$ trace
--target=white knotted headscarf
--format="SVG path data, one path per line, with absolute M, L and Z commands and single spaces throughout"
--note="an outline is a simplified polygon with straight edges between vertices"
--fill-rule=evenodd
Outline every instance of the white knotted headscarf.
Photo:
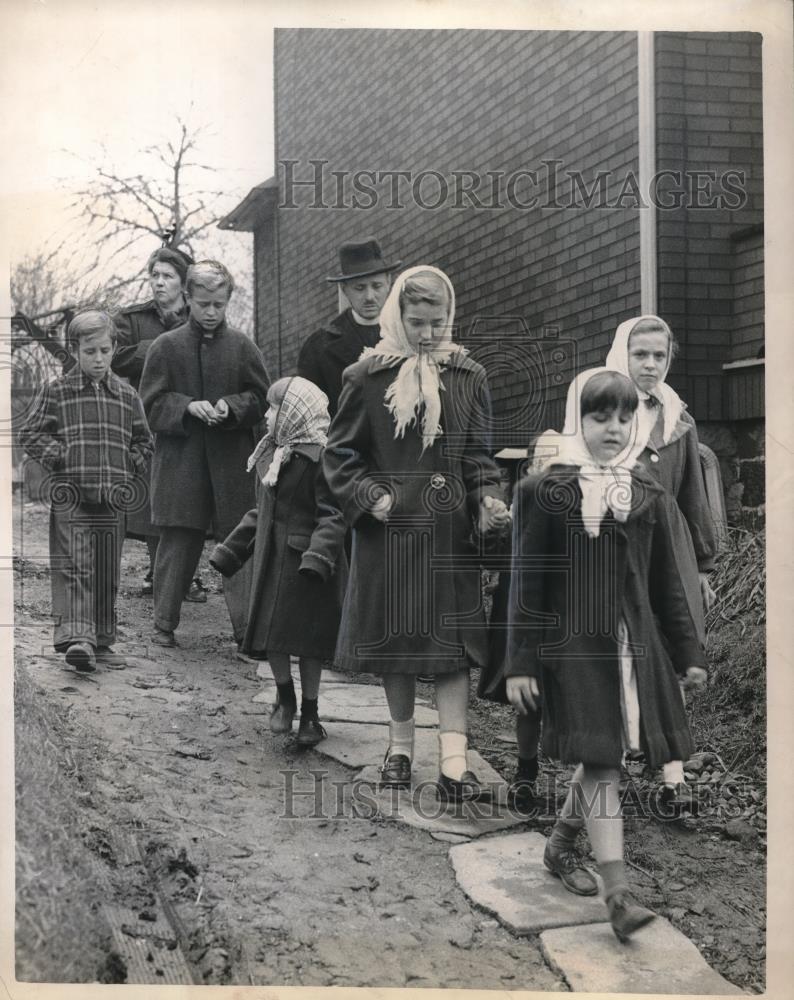
M 290 459 L 296 445 L 303 444 L 325 446 L 330 420 L 328 412 L 328 396 L 312 382 L 299 376 L 290 378 L 273 428 L 261 439 L 247 461 L 248 472 L 264 457 L 270 460 L 261 478 L 264 485 L 275 486 L 282 468 Z
M 395 419 L 395 438 L 404 436 L 406 428 L 419 420 L 419 416 L 423 409 L 421 431 L 423 452 L 441 435 L 440 366 L 454 355 L 467 353 L 463 347 L 451 341 L 455 310 L 455 294 L 451 283 L 445 273 L 433 266 L 417 266 L 402 272 L 395 282 L 380 314 L 380 339 L 376 345 L 363 351 L 361 357 L 377 356 L 386 367 L 400 365 L 398 373 L 386 391 L 385 404 Z M 440 279 L 447 288 L 449 306 L 445 331 L 439 343 L 431 350 L 418 350 L 411 345 L 403 326 L 400 297 L 407 280 L 422 275 L 433 275 Z
M 652 394 L 663 407 L 663 443 L 668 443 L 685 407 L 683 402 L 675 391 L 665 381 L 671 364 L 673 336 L 668 324 L 656 315 L 645 315 L 625 321 L 619 325 L 605 363 L 606 368 L 619 372 L 629 377 L 629 339 L 634 328 L 642 321 L 653 321 L 668 335 L 668 349 L 667 364 L 660 380 L 649 393 L 635 384 L 640 400 L 638 417 L 637 454 L 641 453 L 646 446 L 658 416 L 656 408 L 647 406 L 645 402 Z
M 536 444 L 536 455 L 540 444 L 542 456 L 535 467 L 544 468 L 558 464 L 570 465 L 579 467 L 578 481 L 582 494 L 582 514 L 586 533 L 593 537 L 598 537 L 602 520 L 610 509 L 618 522 L 625 522 L 631 509 L 631 469 L 636 462 L 638 426 L 636 412 L 632 423 L 627 447 L 608 462 L 597 461 L 588 448 L 582 432 L 581 397 L 585 385 L 595 375 L 614 372 L 606 368 L 593 368 L 580 373 L 570 384 L 567 395 L 564 427 L 561 434 L 554 431 L 545 431 Z

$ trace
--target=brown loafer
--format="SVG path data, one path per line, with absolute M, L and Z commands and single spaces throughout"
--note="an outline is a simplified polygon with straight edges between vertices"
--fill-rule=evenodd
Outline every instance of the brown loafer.
M 379 787 L 409 788 L 411 783 L 411 763 L 408 757 L 402 754 L 395 754 L 391 756 L 387 753 L 384 763 L 380 769 Z
M 556 850 L 551 847 L 551 842 L 547 840 L 543 860 L 544 865 L 549 872 L 560 879 L 567 890 L 576 895 L 587 896 L 596 895 L 598 891 L 597 881 L 590 871 L 585 867 L 581 858 L 574 849 L 568 849 Z
M 638 904 L 628 892 L 617 892 L 606 901 L 611 925 L 615 935 L 621 943 L 626 943 L 632 934 L 652 921 L 656 918 L 656 913 Z

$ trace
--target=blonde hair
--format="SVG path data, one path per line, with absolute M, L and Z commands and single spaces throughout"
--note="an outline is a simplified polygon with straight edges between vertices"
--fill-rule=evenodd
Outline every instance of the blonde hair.
M 664 333 L 668 338 L 668 350 L 670 361 L 674 359 L 678 352 L 679 346 L 672 333 L 671 329 L 665 324 L 657 319 L 650 318 L 639 321 L 631 330 L 627 343 L 627 348 L 630 347 L 631 339 L 635 334 L 656 333 Z
M 406 303 L 415 304 L 421 302 L 426 302 L 432 305 L 443 305 L 448 312 L 451 304 L 449 290 L 445 282 L 437 275 L 430 271 L 424 272 L 420 271 L 406 279 L 400 292 L 399 303 L 401 312 Z
M 200 287 L 212 293 L 222 286 L 227 286 L 230 297 L 235 286 L 233 277 L 229 271 L 222 263 L 212 260 L 202 260 L 192 265 L 188 268 L 185 282 L 187 294 L 191 295 L 194 287 Z
M 115 326 L 109 313 L 100 309 L 89 308 L 82 310 L 75 315 L 70 322 L 67 329 L 67 340 L 72 344 L 78 344 L 87 337 L 105 332 L 110 335 L 111 341 L 115 346 L 117 338 Z

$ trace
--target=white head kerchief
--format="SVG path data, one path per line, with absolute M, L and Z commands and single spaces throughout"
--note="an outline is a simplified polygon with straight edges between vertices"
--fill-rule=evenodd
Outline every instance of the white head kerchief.
M 606 367 L 630 377 L 628 352 L 630 335 L 635 326 L 643 320 L 651 320 L 660 325 L 668 336 L 668 352 L 667 363 L 661 379 L 650 393 L 635 385 L 639 396 L 637 454 L 641 453 L 646 446 L 658 416 L 656 408 L 647 406 L 645 400 L 652 394 L 663 406 L 663 442 L 668 443 L 684 409 L 684 404 L 676 392 L 665 381 L 671 362 L 672 333 L 667 323 L 659 317 L 652 315 L 646 315 L 627 320 L 619 325 L 605 363 Z
M 559 464 L 576 466 L 580 469 L 578 479 L 582 495 L 582 514 L 586 532 L 593 537 L 598 537 L 602 520 L 610 509 L 617 521 L 625 522 L 631 509 L 631 469 L 635 463 L 637 451 L 637 417 L 632 422 L 629 440 L 625 449 L 606 463 L 598 462 L 588 448 L 582 432 L 581 395 L 585 384 L 595 375 L 609 371 L 605 368 L 594 368 L 580 373 L 570 384 L 566 400 L 565 421 L 562 433 L 547 430 L 538 440 L 546 454 L 537 462 L 540 469 Z
M 386 367 L 401 365 L 398 373 L 386 392 L 385 403 L 395 420 L 395 438 L 404 436 L 406 428 L 417 421 L 423 408 L 421 428 L 423 452 L 441 435 L 440 366 L 454 354 L 466 354 L 465 348 L 451 341 L 455 310 L 455 298 L 453 286 L 444 272 L 432 266 L 417 266 L 402 272 L 395 281 L 380 315 L 380 339 L 376 345 L 363 351 L 361 357 L 377 356 Z M 406 280 L 421 273 L 433 274 L 442 280 L 447 287 L 450 305 L 444 334 L 432 351 L 417 351 L 411 344 L 403 327 L 400 304 L 400 296 Z

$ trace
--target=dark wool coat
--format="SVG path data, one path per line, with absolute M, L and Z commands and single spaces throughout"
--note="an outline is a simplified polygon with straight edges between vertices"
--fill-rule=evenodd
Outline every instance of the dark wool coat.
M 259 349 L 248 337 L 222 323 L 212 338 L 205 337 L 199 327 L 191 321 L 157 338 L 148 350 L 140 388 L 149 424 L 156 436 L 155 451 L 152 467 L 152 514 L 154 524 L 205 530 L 212 523 L 216 539 L 224 538 L 255 503 L 254 476 L 246 472 L 246 461 L 255 444 L 252 428 L 261 420 L 267 405 L 268 378 Z M 227 400 L 230 410 L 228 419 L 212 428 L 186 412 L 190 401 L 207 399 L 214 406 L 221 397 Z
M 354 321 L 351 309 L 347 309 L 327 325 L 314 333 L 302 345 L 298 360 L 296 374 L 311 381 L 329 397 L 329 414 L 333 418 L 338 408 L 338 402 L 342 387 L 342 376 L 344 369 L 358 360 L 365 347 L 374 346 L 380 338 L 380 325 L 361 325 Z
M 541 680 L 543 693 L 543 752 L 565 762 L 618 767 L 622 756 L 621 690 L 617 634 L 620 618 L 626 622 L 636 672 L 640 710 L 641 747 L 651 766 L 690 757 L 692 744 L 677 677 L 691 666 L 705 667 L 704 655 L 694 628 L 674 557 L 668 504 L 661 488 L 640 470 L 632 476 L 632 510 L 625 524 L 606 514 L 598 539 L 586 535 L 581 518 L 581 494 L 575 469 L 558 466 L 542 474 L 528 477 L 519 484 L 514 509 L 513 559 L 508 614 L 509 626 L 505 676 L 532 676 Z M 658 628 L 662 628 L 673 657 L 668 656 Z
M 353 531 L 351 567 L 335 661 L 346 669 L 376 673 L 436 674 L 486 662 L 486 634 L 480 582 L 480 562 L 468 544 L 483 496 L 502 497 L 499 472 L 490 452 L 490 402 L 484 369 L 467 358 L 453 357 L 441 375 L 441 438 L 422 454 L 421 438 L 415 427 L 407 429 L 404 439 L 395 439 L 395 422 L 383 403 L 386 390 L 396 376 L 397 368 L 384 368 L 376 357 L 365 359 L 346 369 L 338 413 L 331 426 L 323 463 L 327 481 Z M 390 491 L 395 500 L 387 524 L 380 523 L 367 512 L 379 486 Z
M 668 498 L 674 552 L 690 608 L 701 642 L 706 640 L 703 604 L 698 573 L 713 570 L 715 561 L 716 545 L 713 522 L 705 490 L 699 453 L 697 432 L 694 419 L 684 410 L 668 444 L 661 444 L 662 412 L 660 408 L 658 420 L 647 446 L 637 460 L 663 487 Z
M 115 373 L 127 379 L 134 388 L 139 388 L 145 357 L 152 342 L 169 328 L 154 301 L 150 301 L 123 308 L 114 318 L 117 335 L 117 343 L 111 367 Z M 126 526 L 126 537 L 144 540 L 148 537 L 158 535 L 158 529 L 151 522 L 150 496 L 144 506 L 128 515 Z M 151 491 L 151 470 L 147 468 L 146 477 L 147 493 Z
M 327 488 L 320 463 L 321 449 L 315 445 L 297 445 L 289 462 L 283 466 L 275 488 L 260 485 L 258 509 L 249 511 L 228 538 L 214 549 L 210 561 L 224 575 L 233 575 L 251 555 L 254 561 L 248 623 L 242 647 L 244 652 L 265 657 L 267 653 L 279 652 L 328 660 L 333 657 L 347 578 L 347 565 L 343 548 L 346 525 Z

